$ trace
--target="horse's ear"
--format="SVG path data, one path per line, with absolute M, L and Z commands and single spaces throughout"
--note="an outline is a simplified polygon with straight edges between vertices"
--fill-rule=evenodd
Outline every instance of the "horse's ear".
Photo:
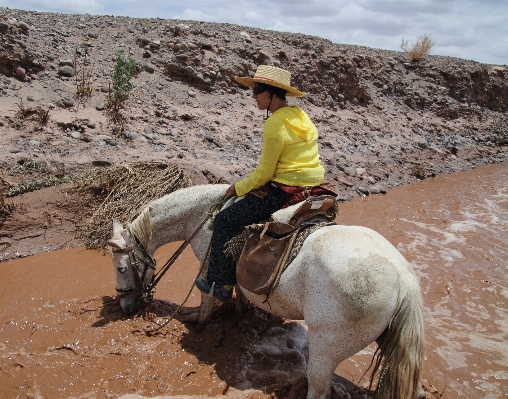
M 123 226 L 118 220 L 114 219 L 113 220 L 113 235 L 111 239 L 106 241 L 106 245 L 110 246 L 111 247 L 119 249 L 123 249 L 126 247 L 126 243 L 124 239 L 121 234 L 124 230 L 125 230 Z
M 110 246 L 108 247 L 116 248 L 122 250 L 124 249 L 125 245 L 125 241 L 121 237 L 117 239 L 113 239 L 106 241 L 106 245 Z
M 113 220 L 113 236 L 118 233 L 124 230 L 124 228 L 122 224 L 118 220 L 114 219 Z

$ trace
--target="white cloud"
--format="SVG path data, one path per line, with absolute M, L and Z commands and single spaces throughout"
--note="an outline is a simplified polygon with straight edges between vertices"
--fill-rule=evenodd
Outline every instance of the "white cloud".
M 38 11 L 51 11 L 56 12 L 125 15 L 135 17 L 152 17 L 186 19 L 235 24 L 274 30 L 303 33 L 327 38 L 337 43 L 352 44 L 399 51 L 402 38 L 412 42 L 425 33 L 430 33 L 436 43 L 431 54 L 447 55 L 489 63 L 508 64 L 506 38 L 508 34 L 508 1 L 504 0 L 315 0 L 193 0 L 178 1 L 158 0 L 143 2 L 131 0 L 0 0 L 0 6 Z
M 83 13 L 95 14 L 104 12 L 103 2 L 92 0 L 39 0 L 41 1 L 33 0 L 0 0 L 0 6 L 4 7 L 28 10 L 48 12 L 69 13 Z

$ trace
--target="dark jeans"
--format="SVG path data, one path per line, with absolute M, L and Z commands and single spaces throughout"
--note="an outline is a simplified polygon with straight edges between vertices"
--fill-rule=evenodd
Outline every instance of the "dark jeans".
M 218 284 L 234 285 L 236 282 L 236 267 L 235 263 L 231 258 L 227 258 L 223 253 L 224 245 L 236 235 L 242 227 L 268 219 L 273 213 L 281 208 L 287 200 L 286 193 L 277 187 L 270 185 L 269 191 L 265 198 L 261 199 L 253 195 L 246 195 L 245 198 L 222 211 L 217 214 L 214 221 L 214 227 L 212 236 L 209 266 L 207 279 L 210 284 L 214 282 Z

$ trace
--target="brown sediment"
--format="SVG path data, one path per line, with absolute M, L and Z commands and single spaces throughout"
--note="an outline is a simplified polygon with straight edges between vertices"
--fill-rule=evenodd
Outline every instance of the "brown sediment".
M 179 316 L 157 334 L 148 337 L 144 332 L 170 315 L 186 296 L 199 267 L 195 256 L 187 249 L 158 286 L 154 302 L 145 316 L 125 317 L 115 297 L 115 285 L 110 257 L 99 252 L 72 248 L 0 263 L 0 370 L 1 374 L 0 397 L 43 398 L 91 397 L 108 398 L 134 393 L 149 397 L 159 395 L 198 395 L 261 398 L 272 392 L 275 397 L 300 397 L 305 388 L 306 330 L 302 324 L 277 318 L 252 307 L 243 319 L 235 317 L 233 303 L 217 307 L 211 323 L 200 333 L 195 325 L 182 322 L 185 316 L 196 311 L 200 298 L 194 290 Z M 424 368 L 424 383 L 429 397 L 480 397 L 502 398 L 507 395 L 506 370 L 508 354 L 505 343 L 508 336 L 505 323 L 508 302 L 505 267 L 508 254 L 506 238 L 508 203 L 507 163 L 437 178 L 392 190 L 385 196 L 372 196 L 342 204 L 338 223 L 368 226 L 377 230 L 396 246 L 412 264 L 419 278 L 425 302 L 427 353 Z M 334 380 L 336 399 L 343 391 L 359 398 L 361 391 L 352 384 L 367 385 L 361 378 L 369 365 L 374 347 L 370 346 L 338 366 Z M 161 247 L 155 255 L 159 265 L 168 258 L 178 243 Z

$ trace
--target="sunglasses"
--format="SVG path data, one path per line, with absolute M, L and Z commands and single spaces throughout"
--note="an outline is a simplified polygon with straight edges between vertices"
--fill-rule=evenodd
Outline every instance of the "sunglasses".
M 258 95 L 266 91 L 266 89 L 262 87 L 258 86 L 256 86 L 252 88 L 253 95 Z

